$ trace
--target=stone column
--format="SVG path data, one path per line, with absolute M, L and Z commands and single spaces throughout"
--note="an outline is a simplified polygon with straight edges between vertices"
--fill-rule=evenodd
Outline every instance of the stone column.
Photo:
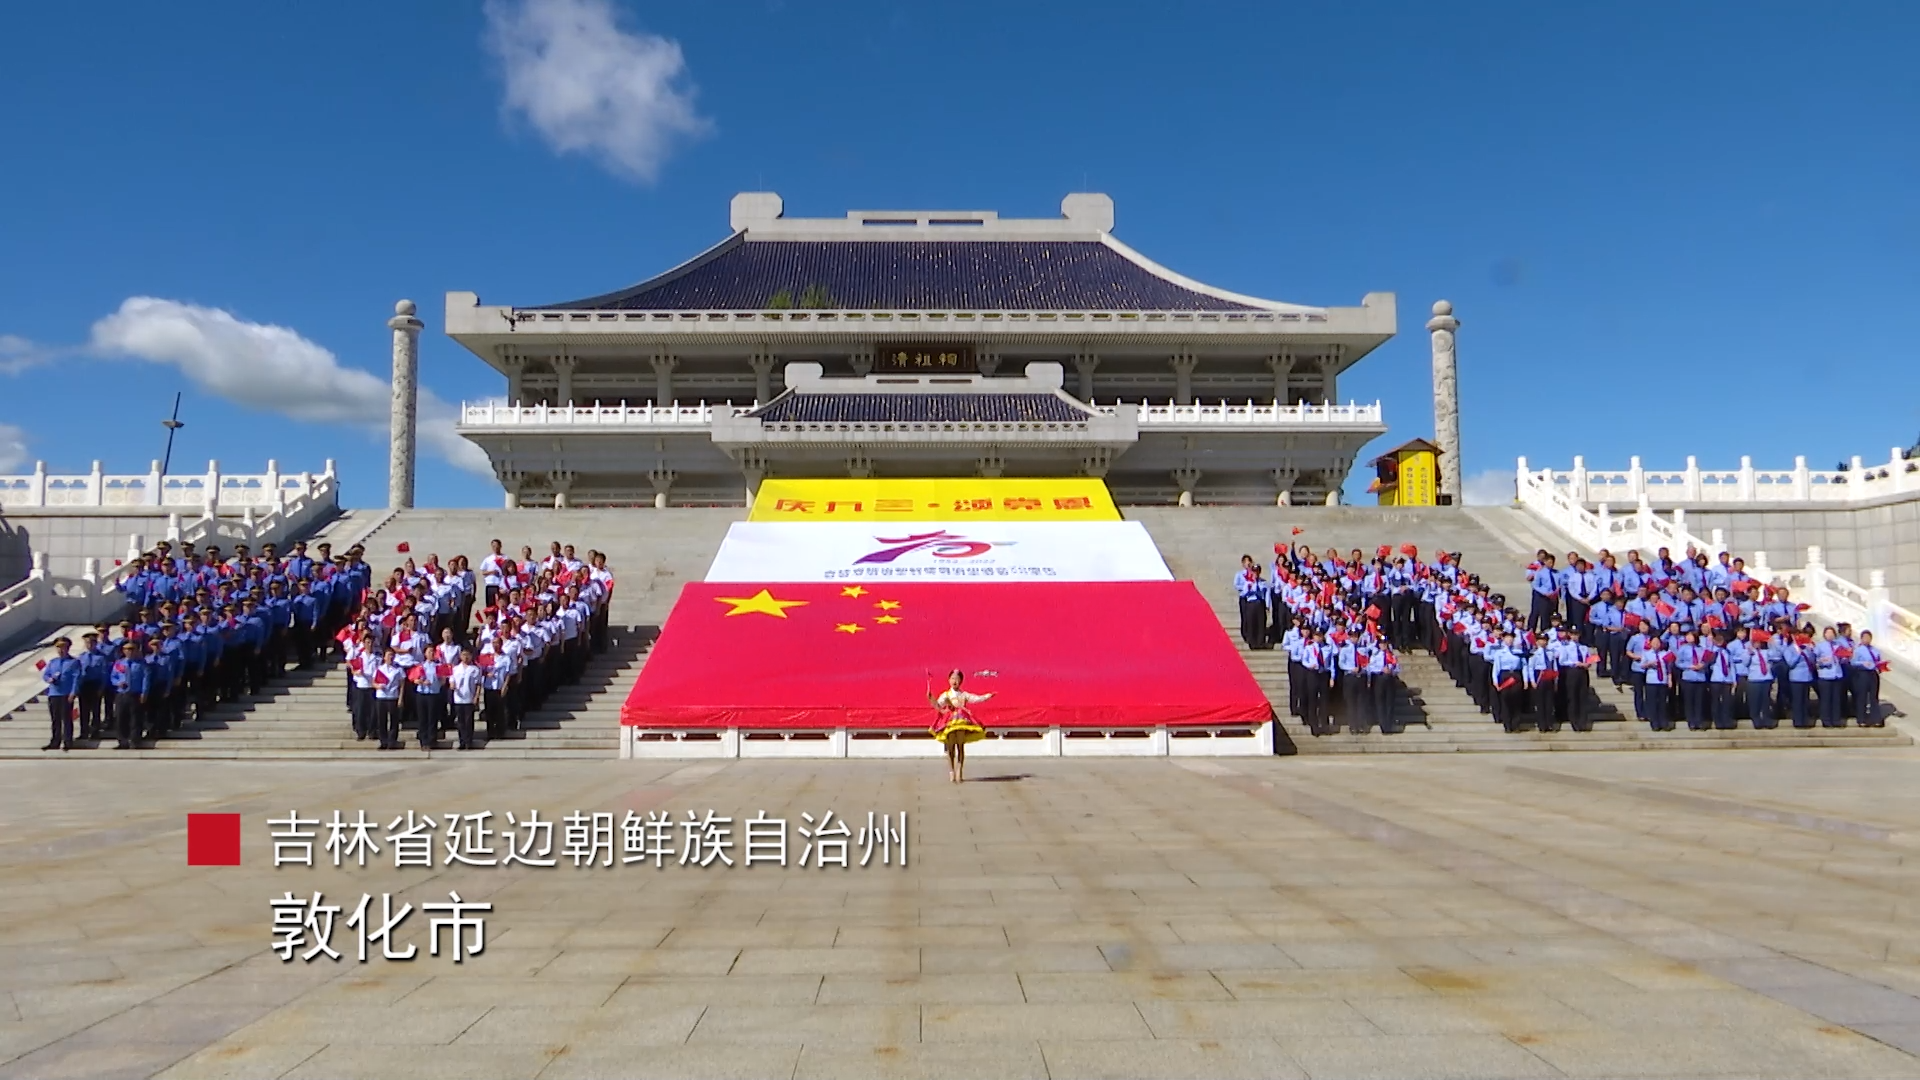
M 755 376 L 755 404 L 765 404 L 772 399 L 771 375 L 775 364 L 775 356 L 768 350 L 762 347 L 751 354 L 748 359 Z
M 1299 476 L 1298 468 L 1283 467 L 1270 470 L 1269 474 L 1277 490 L 1276 506 L 1290 506 L 1292 489 Z
M 523 404 L 525 359 L 516 352 L 504 349 L 499 358 L 501 367 L 507 377 L 507 404 L 515 406 Z
M 1179 490 L 1178 505 L 1182 507 L 1192 507 L 1194 500 L 1194 493 L 1201 475 L 1200 470 L 1189 466 L 1171 471 L 1171 476 Z
M 1191 351 L 1183 351 L 1170 357 L 1169 364 L 1175 376 L 1175 403 L 1181 405 L 1189 405 L 1193 403 L 1192 386 L 1192 375 L 1197 365 L 1197 357 Z
M 665 509 L 669 504 L 669 492 L 677 477 L 677 473 L 666 467 L 664 461 L 646 474 L 655 493 L 654 504 L 657 509 Z
M 1441 300 L 1432 305 L 1433 317 L 1426 324 L 1431 340 L 1433 383 L 1435 444 L 1439 447 L 1440 492 L 1450 496 L 1457 504 L 1462 498 L 1462 474 L 1455 343 L 1455 332 L 1459 325 L 1449 301 Z
M 569 490 L 579 474 L 575 471 L 562 468 L 549 472 L 549 480 L 554 492 L 553 509 L 566 509 L 569 505 Z
M 504 509 L 511 510 L 519 508 L 521 490 L 527 475 L 522 471 L 515 469 L 505 469 L 498 475 L 504 489 Z
M 1266 359 L 1266 364 L 1273 374 L 1274 382 L 1273 398 L 1276 406 L 1285 407 L 1293 404 L 1290 394 L 1290 379 L 1294 364 L 1294 359 L 1290 351 L 1282 350 Z
M 555 404 L 562 407 L 574 404 L 573 376 L 578 360 L 565 354 L 552 358 L 550 362 L 556 376 L 557 386 Z
M 418 379 L 418 339 L 424 323 L 416 317 L 416 304 L 404 299 L 395 304 L 395 315 L 387 322 L 392 334 L 392 390 L 390 420 L 389 510 L 411 509 L 414 505 L 417 426 Z
M 678 358 L 667 353 L 657 353 L 651 357 L 651 364 L 656 376 L 655 405 L 660 408 L 674 405 L 673 372 L 679 365 Z
M 1094 390 L 1094 374 L 1100 362 L 1099 356 L 1091 353 L 1082 353 L 1074 356 L 1072 361 L 1078 375 L 1077 396 L 1083 401 L 1092 403 Z

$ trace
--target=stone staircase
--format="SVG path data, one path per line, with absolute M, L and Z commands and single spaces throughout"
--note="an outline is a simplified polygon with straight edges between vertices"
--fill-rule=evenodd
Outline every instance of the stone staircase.
M 540 708 L 529 713 L 523 731 L 465 758 L 614 758 L 619 752 L 619 712 L 661 624 L 686 581 L 701 579 L 730 522 L 743 519 L 744 509 L 679 509 L 671 510 L 476 511 L 409 511 L 394 515 L 361 537 L 377 575 L 407 559 L 465 554 L 477 562 L 497 536 L 511 557 L 525 544 L 543 556 L 550 540 L 573 544 L 582 558 L 589 548 L 605 551 L 616 578 L 608 650 L 590 660 L 580 682 L 554 690 Z M 346 673 L 339 665 L 291 674 L 255 696 L 218 707 L 190 729 L 117 757 L 289 759 L 428 756 L 414 750 L 383 754 L 353 737 L 345 703 Z M 71 754 L 42 753 L 48 730 L 44 702 L 37 698 L 0 721 L 0 759 L 115 755 L 114 741 L 78 743 Z
M 1745 722 L 1735 731 L 1655 733 L 1632 718 L 1630 691 L 1616 690 L 1608 680 L 1593 680 L 1599 702 L 1593 732 L 1505 732 L 1452 682 L 1435 658 L 1422 652 L 1402 656 L 1402 677 L 1407 692 L 1397 701 L 1395 722 L 1404 728 L 1400 733 L 1336 734 L 1315 738 L 1287 710 L 1288 691 L 1285 654 L 1277 650 L 1249 650 L 1239 638 L 1239 612 L 1230 581 L 1242 553 L 1270 562 L 1274 542 L 1307 543 L 1317 551 L 1334 546 L 1344 554 L 1356 547 L 1370 555 L 1380 543 L 1415 542 L 1424 558 L 1439 549 L 1463 553 L 1465 567 L 1511 597 L 1525 597 L 1524 569 L 1538 547 L 1555 547 L 1515 511 L 1441 508 L 1414 510 L 1335 507 L 1221 508 L 1135 508 L 1126 513 L 1147 527 L 1176 576 L 1195 580 L 1272 704 L 1288 741 L 1299 754 L 1359 753 L 1492 752 L 1543 750 L 1716 749 L 1805 746 L 1908 746 L 1912 738 L 1894 727 L 1757 731 Z

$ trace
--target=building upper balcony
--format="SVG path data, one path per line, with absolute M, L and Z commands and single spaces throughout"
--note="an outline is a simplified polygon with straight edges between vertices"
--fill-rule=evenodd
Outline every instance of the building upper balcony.
M 468 434 L 547 432 L 573 434 L 601 430 L 667 435 L 710 434 L 716 416 L 730 417 L 750 412 L 753 408 L 703 403 L 665 406 L 645 405 L 513 405 L 495 402 L 462 404 L 460 429 Z M 1222 402 L 1183 405 L 1142 403 L 1096 404 L 1093 409 L 1104 416 L 1132 416 L 1140 431 L 1197 432 L 1299 433 L 1332 428 L 1385 428 L 1381 403 L 1313 404 L 1284 405 Z

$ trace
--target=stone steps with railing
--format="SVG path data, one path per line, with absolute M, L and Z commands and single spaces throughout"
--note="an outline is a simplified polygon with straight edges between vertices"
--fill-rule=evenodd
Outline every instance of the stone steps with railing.
M 1228 587 L 1242 552 L 1269 560 L 1274 541 L 1371 553 L 1382 541 L 1415 543 L 1425 558 L 1440 548 L 1464 554 L 1464 566 L 1510 596 L 1525 597 L 1524 570 L 1535 546 L 1553 546 L 1522 523 L 1495 519 L 1506 538 L 1495 534 L 1478 514 L 1450 508 L 1412 509 L 1203 507 L 1127 510 L 1127 516 L 1144 522 L 1176 576 L 1194 578 L 1273 707 L 1283 731 L 1299 754 L 1726 749 L 1911 745 L 1911 738 L 1897 729 L 1754 730 L 1747 722 L 1735 731 L 1655 732 L 1631 718 L 1631 701 L 1605 680 L 1594 680 L 1597 703 L 1593 732 L 1505 731 L 1446 675 L 1436 658 L 1417 650 L 1401 657 L 1405 693 L 1396 701 L 1395 721 L 1401 732 L 1312 736 L 1288 710 L 1287 656 L 1277 649 L 1251 650 L 1238 638 L 1239 608 Z

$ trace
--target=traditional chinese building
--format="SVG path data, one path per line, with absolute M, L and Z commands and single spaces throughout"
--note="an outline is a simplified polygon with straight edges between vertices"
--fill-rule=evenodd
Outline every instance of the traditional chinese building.
M 732 199 L 731 236 L 679 266 L 618 292 L 533 306 L 483 306 L 470 291 L 446 295 L 447 333 L 506 377 L 505 402 L 463 406 L 460 431 L 488 452 L 511 505 L 742 504 L 765 477 L 1101 476 L 1122 503 L 1319 501 L 1342 485 L 1361 446 L 1386 430 L 1378 404 L 1338 404 L 1338 375 L 1396 332 L 1393 294 L 1369 293 L 1358 307 L 1325 308 L 1266 300 L 1212 287 L 1162 267 L 1114 238 L 1114 203 L 1104 194 L 1067 195 L 1060 219 L 1005 219 L 984 211 L 851 212 L 843 219 L 787 219 L 778 194 L 745 192 Z

